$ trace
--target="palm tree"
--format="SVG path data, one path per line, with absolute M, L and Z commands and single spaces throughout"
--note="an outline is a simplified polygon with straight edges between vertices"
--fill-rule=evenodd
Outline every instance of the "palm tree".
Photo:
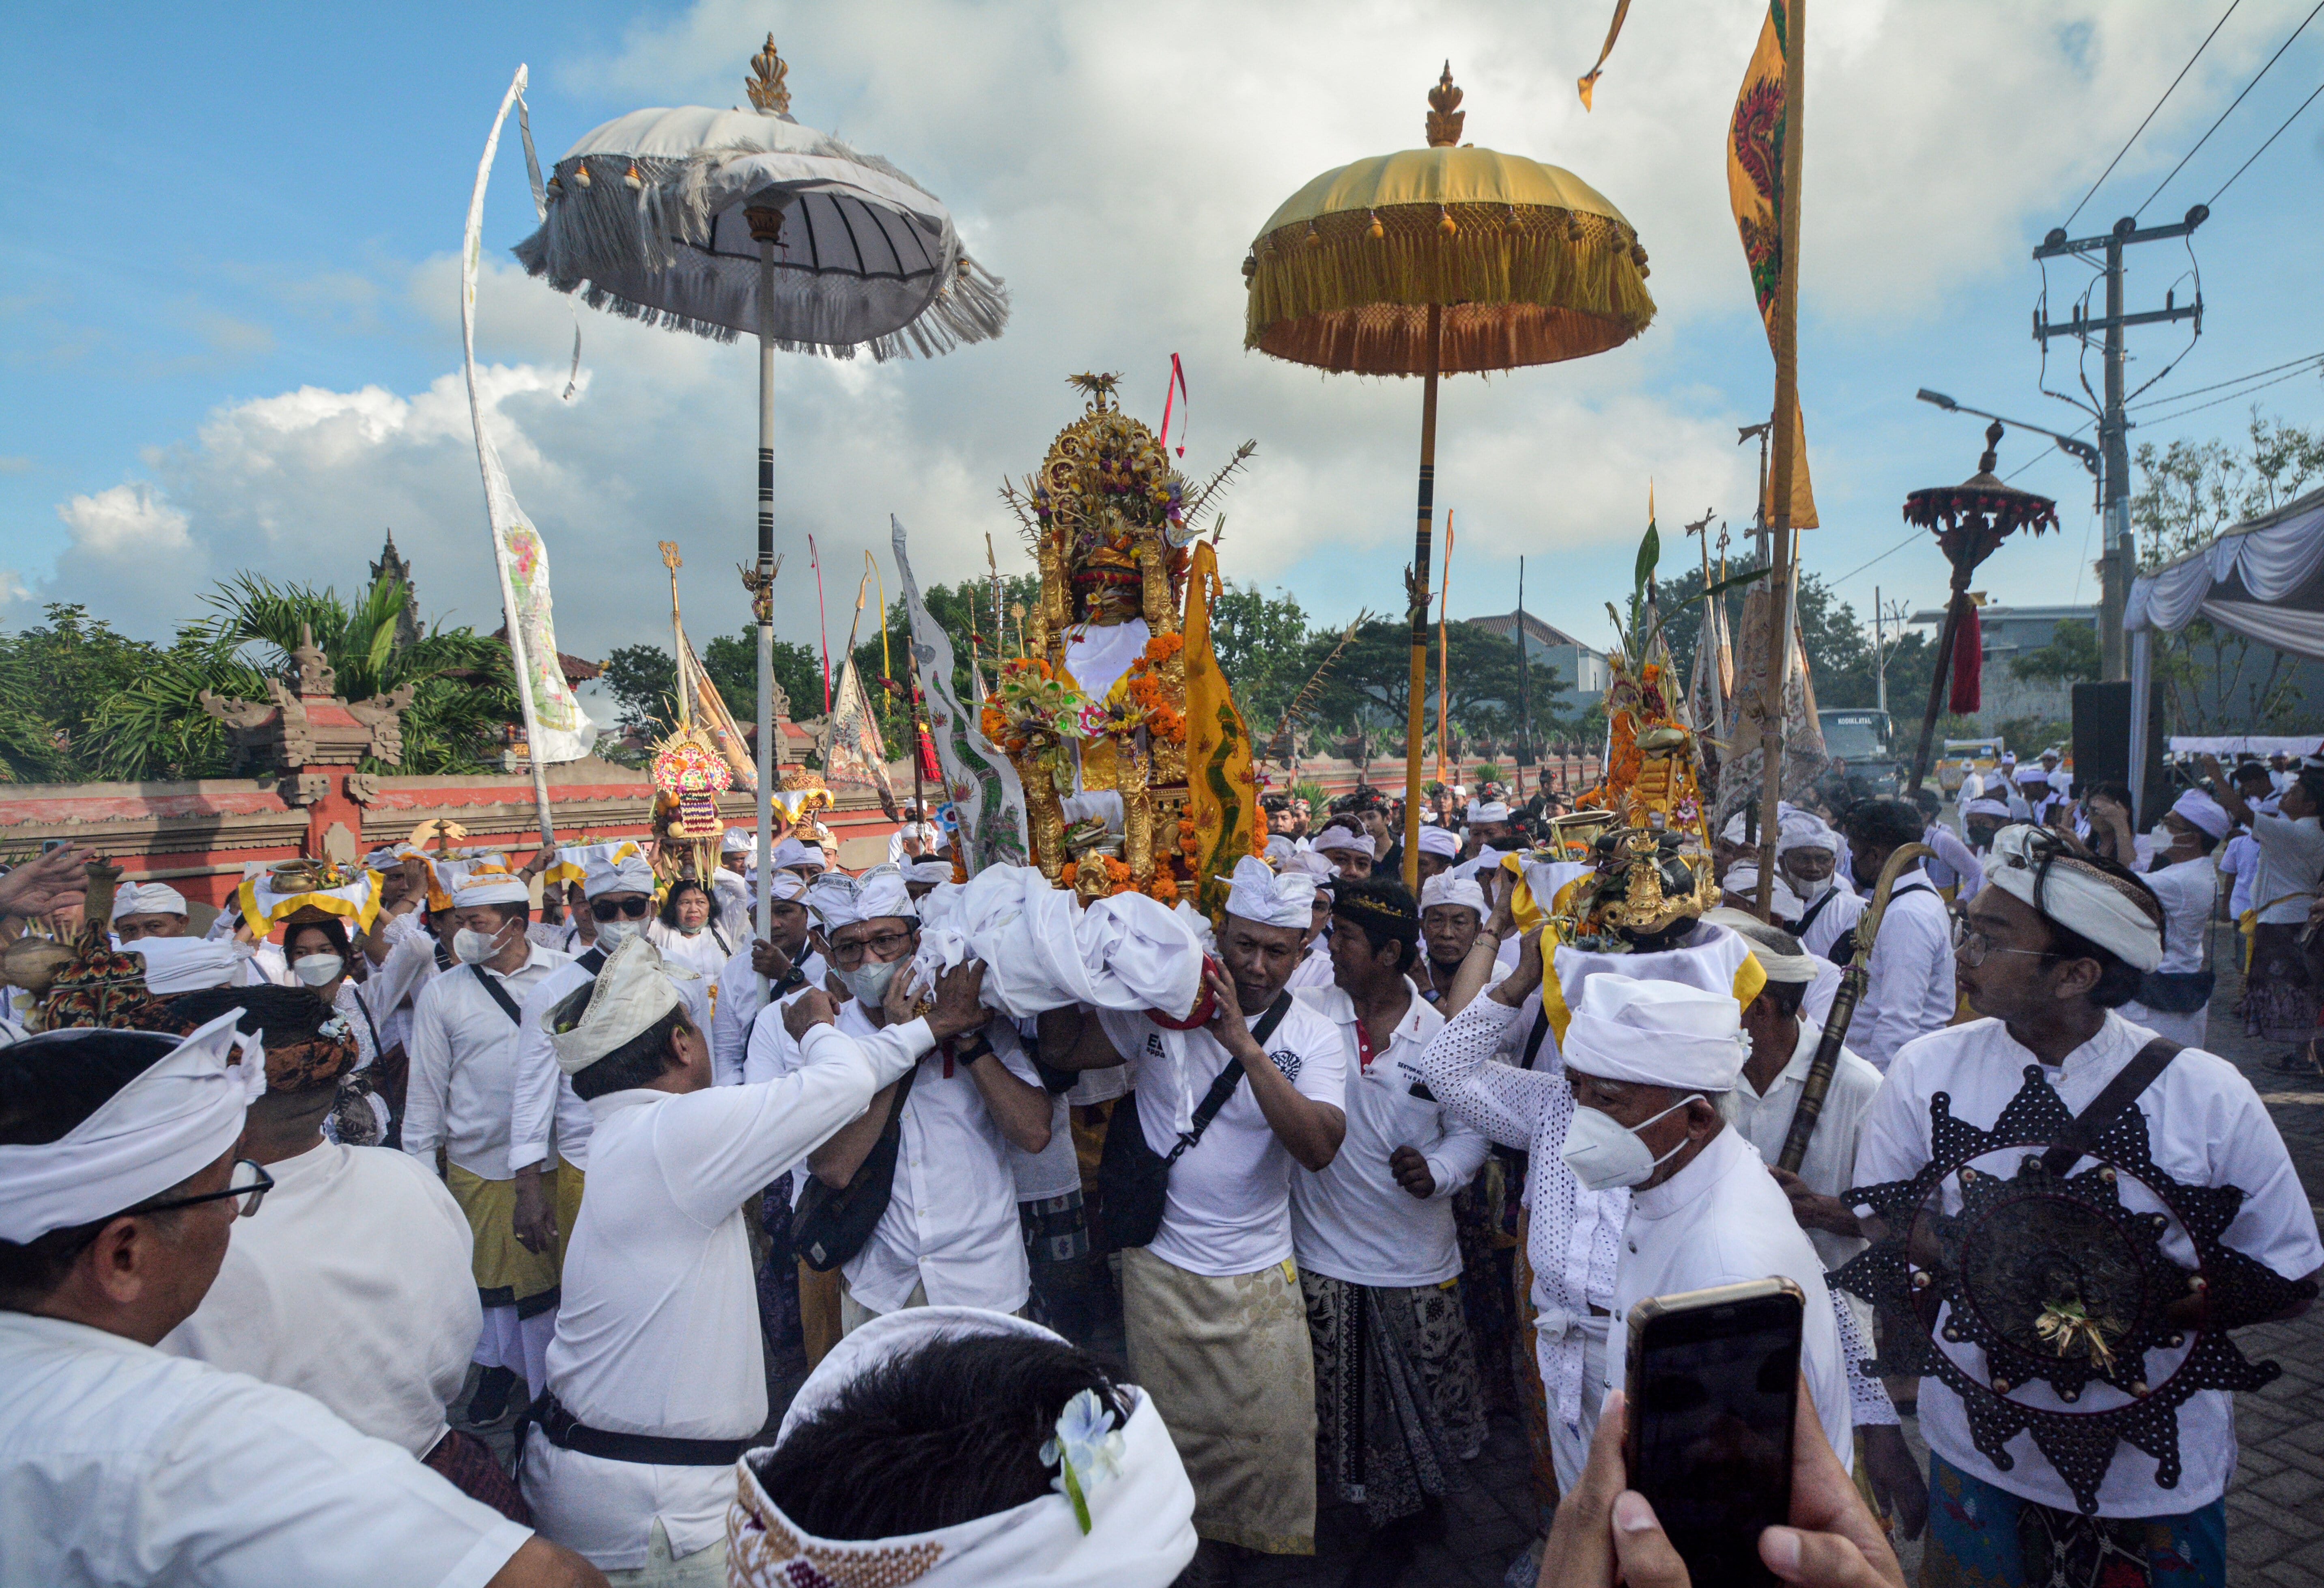
M 397 621 L 407 598 L 400 580 L 377 579 L 351 605 L 330 587 L 277 585 L 262 576 L 244 572 L 205 597 L 213 615 L 186 628 L 152 671 L 106 703 L 92 725 L 99 764 L 107 777 L 127 780 L 226 776 L 234 761 L 223 725 L 198 705 L 204 690 L 223 697 L 263 698 L 266 679 L 281 675 L 307 631 L 335 669 L 340 696 L 363 700 L 411 683 L 416 693 L 402 716 L 402 758 L 392 767 L 365 760 L 363 771 L 426 774 L 496 770 L 496 732 L 519 715 L 509 650 L 502 642 L 465 628 L 429 627 L 409 646 L 396 645 Z

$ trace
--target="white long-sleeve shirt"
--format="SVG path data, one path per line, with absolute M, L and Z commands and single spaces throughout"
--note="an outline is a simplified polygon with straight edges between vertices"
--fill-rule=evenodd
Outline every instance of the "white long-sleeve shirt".
M 907 1072 L 933 1042 L 925 1020 L 856 1037 L 820 1024 L 807 1035 L 801 1067 L 768 1083 L 672 1094 L 650 1088 L 616 1092 L 589 1103 L 597 1119 L 588 1189 L 565 1260 L 557 1334 L 547 1353 L 549 1389 L 579 1423 L 602 1430 L 703 1439 L 742 1439 L 759 1432 L 767 1416 L 762 1342 L 742 1202 L 863 1111 L 875 1093 Z M 689 1556 L 720 1538 L 735 1487 L 733 1466 L 674 1466 L 611 1461 L 555 1447 L 535 1429 L 524 1454 L 523 1487 L 541 1531 L 609 1572 L 644 1565 L 653 1521 L 661 1521 L 674 1556 Z
M 2269 1112 L 2247 1079 L 2227 1061 L 2191 1047 L 2179 1053 L 2136 1100 L 2157 1168 L 2185 1185 L 2240 1187 L 2245 1196 L 2222 1237 L 2225 1244 L 2287 1278 L 2302 1278 L 2324 1264 L 2314 1212 Z M 1979 1020 L 1924 1036 L 1897 1054 L 1861 1132 L 1857 1173 L 1867 1186 L 1910 1179 L 1931 1159 L 1932 1099 L 1943 1093 L 1950 1118 L 1987 1130 L 2024 1086 L 2026 1066 L 2036 1065 L 2067 1109 L 2079 1114 L 2152 1038 L 2154 1033 L 2109 1011 L 2096 1035 L 2052 1066 L 2016 1042 L 1998 1019 Z M 2156 1485 L 2156 1458 L 2126 1443 L 2117 1447 L 2098 1491 L 2098 1515 L 2116 1518 L 2183 1513 L 2218 1499 L 2236 1463 L 2231 1394 L 2200 1390 L 2176 1413 L 2182 1471 L 2176 1488 Z M 1922 1380 L 1919 1422 L 1931 1446 L 1948 1462 L 1998 1488 L 2070 1513 L 2076 1496 L 2024 1432 L 2010 1440 L 2011 1470 L 2001 1471 L 1976 1447 L 1962 1400 L 1938 1379 Z M 2019 1384 L 2011 1396 L 2030 1407 L 2070 1413 L 2123 1404 L 2123 1395 L 2094 1382 L 2080 1408 L 2067 1406 L 2038 1378 Z M 1980 1347 L 1936 1335 L 1932 1340 L 1978 1382 L 1990 1381 Z M 2133 1215 L 2163 1211 L 2153 1194 L 2125 1172 L 2116 1188 Z M 2162 1251 L 2172 1262 L 2191 1266 L 2194 1249 L 2175 1218 L 2162 1233 Z M 2027 1149 L 2015 1144 L 1971 1164 L 2005 1177 L 2015 1175 Z M 1947 1175 L 1941 1188 L 1944 1212 L 1958 1215 L 1961 1204 L 1958 1176 Z M 2166 1371 L 2184 1353 L 2149 1353 L 2153 1371 Z
M 364 1002 L 377 1021 L 383 1051 L 401 1046 L 408 1051 L 414 1004 L 419 993 L 438 972 L 436 938 L 420 925 L 416 911 L 383 917 L 378 927 L 379 937 L 391 946 L 383 960 L 371 966 L 364 988 Z
M 450 1162 L 485 1180 L 511 1179 L 511 1126 L 520 1026 L 478 980 L 478 974 L 492 978 L 520 1008 L 530 992 L 567 960 L 561 955 L 528 944 L 528 958 L 510 974 L 466 965 L 433 978 L 419 997 L 414 1013 L 402 1143 L 404 1150 L 432 1168 L 439 1143 Z
M 556 1158 L 586 1171 L 595 1119 L 558 1066 L 550 1037 L 541 1022 L 559 1001 L 594 979 L 604 960 L 593 949 L 560 965 L 521 998 L 521 1027 L 513 1062 L 508 1159 L 512 1171 L 549 1159 L 553 1123 Z M 706 1034 L 713 1024 L 706 983 L 699 977 L 674 974 L 670 978 L 685 1000 L 689 1018 Z
M 1900 876 L 1892 891 L 1868 962 L 1868 987 L 1849 1029 L 1852 1048 L 1877 1068 L 1885 1070 L 1897 1050 L 1906 1042 L 1948 1025 L 1957 1010 L 1951 918 L 1943 900 L 1924 874 L 1917 872 Z
M 762 981 L 752 965 L 752 946 L 747 941 L 730 956 L 716 976 L 715 1003 L 710 1033 L 715 1084 L 733 1085 L 742 1082 L 748 1041 L 752 1023 L 763 1002 Z M 810 987 L 821 987 L 828 968 L 822 956 L 809 946 L 798 965 Z
M 1936 885 L 1956 887 L 1955 902 L 1965 904 L 1984 886 L 1984 867 L 1975 854 L 1950 827 L 1934 822 L 1926 828 L 1922 841 L 1935 852 L 1936 859 L 1924 864 L 1928 873 Z
M 1450 1198 L 1473 1178 L 1489 1149 L 1483 1132 L 1462 1122 L 1427 1094 L 1421 1063 L 1428 1045 L 1445 1021 L 1406 980 L 1412 1001 L 1384 1048 L 1364 1063 L 1355 1005 L 1338 985 L 1296 994 L 1339 1029 L 1343 1046 L 1345 1136 L 1333 1160 L 1322 1170 L 1294 1175 L 1291 1184 L 1295 1257 L 1300 1269 L 1365 1287 L 1409 1288 L 1438 1284 L 1457 1277 L 1462 1266 Z M 1411 1147 L 1425 1159 L 1435 1188 L 1427 1199 L 1416 1198 L 1398 1186 L 1388 1162 L 1399 1147 Z

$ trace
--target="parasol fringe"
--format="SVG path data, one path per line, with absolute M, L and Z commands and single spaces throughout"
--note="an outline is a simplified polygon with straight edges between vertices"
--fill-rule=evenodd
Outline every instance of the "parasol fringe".
M 1420 373 L 1426 364 L 1425 316 L 1416 310 L 1433 302 L 1445 305 L 1442 366 L 1446 372 L 1508 367 L 1593 354 L 1629 340 L 1650 324 L 1656 309 L 1644 282 L 1643 253 L 1626 226 L 1606 217 L 1536 207 L 1477 204 L 1450 206 L 1452 235 L 1444 235 L 1439 206 L 1428 205 L 1333 216 L 1260 239 L 1251 263 L 1246 345 L 1307 362 L 1383 374 Z M 1370 235 L 1375 212 L 1384 235 Z

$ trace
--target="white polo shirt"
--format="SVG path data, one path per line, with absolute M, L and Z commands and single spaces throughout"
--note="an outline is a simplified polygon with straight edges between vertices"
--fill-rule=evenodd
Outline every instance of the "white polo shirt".
M 110 1588 L 156 1583 L 221 1588 L 283 1584 L 315 1588 L 482 1588 L 532 1534 L 460 1491 L 397 1445 L 357 1433 L 311 1398 L 75 1323 L 0 1310 L 0 1583 L 42 1588 Z
M 1240 1081 L 1198 1144 L 1180 1157 L 1169 1172 L 1163 1218 L 1148 1251 L 1179 1268 L 1207 1278 L 1250 1274 L 1293 1257 L 1289 1199 L 1292 1177 L 1303 1173 L 1271 1129 L 1247 1078 Z M 1124 1054 L 1141 1124 L 1149 1147 L 1167 1157 L 1230 1055 L 1207 1029 L 1168 1032 L 1141 1012 L 1100 1011 L 1101 1024 L 1118 1052 Z M 1302 1096 L 1343 1108 L 1346 1074 L 1339 1032 L 1331 1022 L 1296 998 L 1264 1045 L 1268 1056 Z M 1264 1011 L 1246 1011 L 1246 1020 L 1255 1029 Z
M 1298 993 L 1300 1001 L 1330 1021 L 1342 1038 L 1347 1131 L 1334 1159 L 1322 1170 L 1290 1177 L 1295 1253 L 1300 1269 L 1367 1287 L 1409 1288 L 1438 1284 L 1456 1278 L 1462 1269 L 1450 1199 L 1474 1177 L 1489 1149 L 1483 1133 L 1453 1119 L 1426 1092 L 1421 1057 L 1444 1020 L 1406 979 L 1412 1000 L 1384 1050 L 1362 1064 L 1355 1004 L 1339 986 Z M 1409 1146 L 1424 1155 L 1435 1185 L 1429 1199 L 1416 1198 L 1398 1186 L 1388 1163 L 1397 1148 Z

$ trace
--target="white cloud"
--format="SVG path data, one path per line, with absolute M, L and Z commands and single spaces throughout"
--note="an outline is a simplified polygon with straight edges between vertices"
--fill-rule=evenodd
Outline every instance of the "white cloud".
M 76 548 L 102 559 L 116 559 L 182 549 L 188 545 L 189 519 L 146 484 L 123 484 L 91 495 L 76 495 L 57 508 L 59 517 L 69 526 Z

